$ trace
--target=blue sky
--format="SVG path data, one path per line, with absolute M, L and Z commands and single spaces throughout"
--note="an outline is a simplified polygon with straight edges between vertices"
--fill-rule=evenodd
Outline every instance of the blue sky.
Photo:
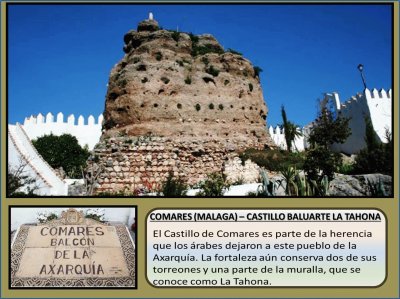
M 262 68 L 261 82 L 265 99 L 269 108 L 267 120 L 268 126 L 281 123 L 280 106 L 285 105 L 288 118 L 299 125 L 305 125 L 315 118 L 317 111 L 317 100 L 325 92 L 337 91 L 343 101 L 364 89 L 356 65 L 363 63 L 368 87 L 391 89 L 392 80 L 391 76 L 392 62 L 391 7 L 387 5 L 187 5 L 97 5 L 9 5 L 8 10 L 8 95 L 9 123 L 22 122 L 27 115 L 50 112 L 88 116 L 92 114 L 96 116 L 103 112 L 109 71 L 123 56 L 123 35 L 131 29 L 135 29 L 139 21 L 147 18 L 150 11 L 162 27 L 197 34 L 212 33 L 225 48 L 231 48 L 243 53 L 253 64 Z

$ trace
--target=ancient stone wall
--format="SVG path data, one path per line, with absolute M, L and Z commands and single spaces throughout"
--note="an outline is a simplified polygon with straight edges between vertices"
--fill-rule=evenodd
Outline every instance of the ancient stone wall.
M 182 178 L 189 184 L 196 184 L 212 172 L 224 172 L 226 162 L 238 156 L 238 152 L 247 148 L 256 148 L 261 149 L 274 145 L 266 128 L 266 120 L 268 109 L 264 100 L 259 77 L 260 69 L 256 67 L 239 53 L 225 50 L 211 34 L 198 35 L 161 29 L 153 18 L 139 23 L 137 30 L 130 30 L 124 37 L 124 48 L 125 56 L 111 70 L 106 97 L 102 137 L 93 154 L 88 173 L 99 172 L 95 192 L 132 192 L 140 188 L 158 188 L 172 170 L 173 176 Z
M 237 154 L 234 148 L 227 147 L 217 140 L 202 141 L 192 140 L 185 142 L 175 142 L 172 138 L 150 137 L 141 137 L 137 138 L 127 137 L 115 137 L 104 140 L 97 145 L 89 163 L 88 173 L 94 173 L 99 172 L 96 189 L 96 193 L 118 192 L 133 193 L 144 188 L 148 190 L 158 190 L 171 171 L 175 178 L 180 178 L 188 184 L 192 185 L 206 178 L 209 173 L 235 169 L 236 175 L 227 177 L 232 181 L 242 179 L 246 182 L 253 182 L 258 180 L 258 168 L 249 161 L 241 170 L 237 160 Z

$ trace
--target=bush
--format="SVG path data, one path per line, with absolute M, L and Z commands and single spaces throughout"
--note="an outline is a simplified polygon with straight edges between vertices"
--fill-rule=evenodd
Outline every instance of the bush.
M 215 81 L 211 78 L 207 77 L 204 77 L 202 78 L 205 83 L 213 82 L 215 85 Z
M 183 81 L 187 84 L 190 85 L 192 83 L 191 78 L 192 77 L 187 76 L 185 80 Z
M 232 53 L 238 55 L 242 56 L 243 54 L 240 52 L 234 50 L 230 48 L 228 48 L 226 52 Z
M 180 179 L 175 179 L 172 172 L 169 172 L 167 179 L 163 184 L 160 191 L 159 190 L 158 195 L 166 196 L 171 197 L 169 196 L 174 196 L 178 197 L 182 196 L 186 196 L 188 188 L 186 184 Z
M 337 143 L 343 143 L 351 133 L 348 126 L 349 118 L 335 117 L 331 111 L 325 107 L 323 107 L 317 119 L 315 120 L 309 136 L 309 142 L 311 147 L 307 154 L 306 160 L 304 165 L 304 169 L 307 174 L 309 180 L 320 182 L 326 176 L 330 182 L 334 177 L 334 173 L 338 170 L 342 163 L 342 156 L 338 153 L 334 153 L 331 149 L 332 144 Z
M 206 180 L 202 182 L 198 185 L 201 190 L 195 195 L 200 196 L 205 196 L 214 197 L 223 196 L 224 192 L 230 187 L 229 183 L 227 183 L 224 175 L 220 173 L 214 173 L 207 175 L 207 176 Z
M 304 165 L 304 170 L 306 171 L 308 179 L 318 182 L 325 176 L 331 181 L 334 177 L 334 173 L 338 170 L 342 163 L 342 159 L 340 154 L 333 152 L 328 148 L 318 146 L 311 149 L 307 152 L 307 156 Z
M 109 118 L 104 120 L 102 126 L 102 130 L 107 130 L 113 128 L 117 124 L 111 117 Z
M 213 77 L 217 77 L 218 76 L 220 71 L 218 69 L 214 68 L 214 66 L 213 65 L 209 66 L 206 70 L 206 74 L 207 73 L 213 76 Z
M 259 77 L 260 74 L 263 70 L 259 67 L 258 66 L 254 66 L 253 68 L 254 72 L 254 77 L 256 77 L 254 78 Z
M 201 61 L 207 66 L 209 63 L 209 59 L 206 57 L 202 57 Z
M 170 79 L 166 77 L 161 77 L 161 82 L 162 80 L 164 84 L 168 84 L 170 81 Z
M 181 60 L 176 60 L 176 62 L 177 62 L 179 66 L 183 67 L 184 66 L 184 62 Z
M 231 82 L 228 80 L 224 80 L 224 84 L 225 86 Z
M 219 106 L 218 106 L 220 110 L 223 110 L 224 108 L 223 104 L 219 104 Z
M 200 111 L 201 107 L 200 104 L 197 103 L 195 106 L 196 111 Z
M 374 129 L 370 119 L 368 118 L 366 121 L 366 130 L 365 135 L 366 147 L 359 152 L 355 160 L 354 169 L 354 174 L 376 173 L 380 173 L 389 175 L 393 175 L 393 142 L 391 134 L 387 130 L 386 135 L 387 143 L 382 143 L 377 137 Z
M 172 31 L 172 33 L 171 37 L 172 37 L 174 41 L 178 42 L 179 41 L 180 33 L 181 32 L 176 31 Z
M 247 150 L 239 154 L 243 164 L 248 159 L 249 159 L 261 167 L 263 167 L 271 171 L 280 171 L 286 169 L 290 167 L 294 167 L 297 169 L 302 169 L 304 162 L 304 153 L 290 153 L 286 151 L 282 150 L 267 150 L 247 149 Z
M 138 71 L 146 71 L 147 67 L 146 69 L 146 65 L 142 64 L 140 65 L 135 69 Z
M 155 56 L 157 61 L 161 61 L 163 57 L 163 56 L 161 52 L 156 52 Z
M 217 48 L 212 45 L 208 44 L 202 46 L 198 46 L 198 44 L 196 43 L 192 44 L 192 49 L 191 54 L 194 58 L 194 56 L 203 55 L 210 53 L 214 53 L 221 54 L 225 52 L 221 49 Z
M 105 191 L 96 193 L 96 196 L 101 197 L 133 197 L 142 196 L 147 194 L 146 190 L 140 189 L 136 189 L 132 191 L 128 191 L 127 189 L 111 192 L 113 191 Z
M 388 156 L 385 152 L 386 143 L 385 145 L 381 144 L 378 148 L 370 150 L 366 148 L 361 150 L 356 157 L 353 172 L 355 174 L 380 173 L 385 174 L 392 175 L 393 161 L 389 161 Z
M 182 108 L 182 104 L 178 103 L 177 106 L 178 109 L 181 109 Z
M 387 192 L 386 191 L 382 182 L 380 179 L 376 182 L 373 182 L 368 179 L 367 180 L 368 186 L 368 190 L 371 197 L 386 197 L 391 195 Z
M 58 219 L 58 214 L 57 216 L 56 212 L 50 211 L 46 211 L 42 212 L 38 212 L 37 217 L 38 222 L 40 223 L 44 223 L 49 221 Z
M 214 109 L 214 104 L 212 103 L 209 104 L 209 109 L 212 110 Z
M 253 91 L 253 87 L 252 83 L 249 83 L 249 89 L 251 93 Z
M 105 214 L 105 210 L 100 208 L 90 208 L 86 211 L 85 216 L 85 218 L 91 219 L 95 220 L 99 222 L 105 222 L 104 216 Z
M 82 178 L 82 170 L 86 165 L 86 161 L 90 154 L 87 148 L 82 148 L 79 144 L 77 138 L 69 134 L 64 134 L 60 136 L 56 136 L 51 134 L 40 137 L 32 142 L 38 152 L 50 166 L 56 169 L 62 167 L 66 174 L 71 178 Z
M 344 164 L 340 165 L 338 170 L 336 171 L 341 174 L 351 175 L 349 174 L 354 174 L 354 164 L 342 163 Z
M 192 43 L 197 44 L 199 40 L 199 37 L 193 34 L 194 33 L 189 33 L 189 37 L 190 37 Z

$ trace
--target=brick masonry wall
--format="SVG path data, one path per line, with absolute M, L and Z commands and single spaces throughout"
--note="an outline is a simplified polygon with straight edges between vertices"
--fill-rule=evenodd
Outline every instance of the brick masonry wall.
M 240 178 L 240 166 L 237 161 L 237 148 L 228 147 L 217 140 L 205 140 L 175 141 L 169 138 L 155 137 L 141 137 L 137 138 L 127 137 L 116 137 L 102 140 L 96 147 L 92 156 L 89 160 L 88 173 L 92 169 L 98 169 L 100 173 L 98 177 L 95 193 L 108 192 L 133 192 L 141 188 L 157 190 L 166 179 L 171 171 L 175 177 L 183 179 L 189 185 L 195 184 L 206 178 L 209 173 L 224 171 L 227 165 L 228 171 L 234 165 L 235 172 L 239 171 L 235 177 Z M 254 172 L 258 172 L 258 168 L 252 166 L 253 173 L 248 175 L 250 165 L 244 165 L 243 170 L 243 179 L 250 177 L 250 181 L 255 177 Z

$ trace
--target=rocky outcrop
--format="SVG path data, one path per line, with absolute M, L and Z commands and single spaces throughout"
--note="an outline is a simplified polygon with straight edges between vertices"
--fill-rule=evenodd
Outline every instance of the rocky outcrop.
M 366 196 L 373 197 L 392 196 L 393 192 L 392 187 L 392 177 L 387 175 L 379 174 L 367 174 L 363 175 L 338 175 L 330 182 L 330 186 L 328 192 L 328 196 L 338 196 L 355 197 Z
M 107 169 L 110 159 L 115 163 L 112 153 L 121 152 L 127 160 L 129 169 L 121 186 L 108 186 L 103 188 L 113 190 L 128 187 L 132 181 L 143 183 L 143 178 L 157 180 L 161 171 L 162 177 L 171 170 L 187 178 L 191 182 L 197 182 L 207 173 L 214 171 L 223 171 L 224 161 L 234 156 L 234 152 L 243 150 L 249 147 L 262 148 L 273 146 L 265 125 L 268 110 L 263 98 L 257 68 L 241 55 L 225 51 L 215 38 L 209 34 L 197 35 L 161 29 L 155 20 L 151 19 L 140 22 L 137 30 L 131 30 L 124 37 L 124 47 L 125 57 L 111 69 L 106 98 L 102 138 L 94 154 L 99 160 L 97 164 Z M 158 141 L 156 145 L 152 143 L 127 147 L 116 138 L 136 138 L 140 136 Z M 185 156 L 179 156 L 174 149 L 184 149 Z M 203 165 L 204 159 L 212 160 L 212 166 Z M 104 152 L 104 149 L 111 149 L 115 147 L 115 152 Z M 197 154 L 193 147 L 202 149 Z M 136 165 L 137 161 L 146 165 Z M 106 173 L 103 177 L 103 183 L 107 177 Z M 151 161 L 144 160 L 151 156 Z

